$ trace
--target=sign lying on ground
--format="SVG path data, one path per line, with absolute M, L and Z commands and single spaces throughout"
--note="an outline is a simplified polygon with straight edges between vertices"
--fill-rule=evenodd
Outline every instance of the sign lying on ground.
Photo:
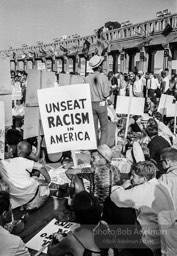
M 5 58 L 1 57 L 0 60 L 0 94 L 11 94 L 11 85 L 10 68 L 10 58 Z
M 61 152 L 72 150 L 81 150 L 96 149 L 96 139 L 91 102 L 90 89 L 89 84 L 76 84 L 76 85 L 43 89 L 38 91 L 39 106 L 47 148 L 48 153 L 52 153 Z
M 69 232 L 74 230 L 75 228 L 79 227 L 79 224 L 71 222 L 64 222 L 58 221 L 55 219 L 53 219 L 50 223 L 37 234 L 26 244 L 27 247 L 32 249 L 38 251 L 43 247 L 46 245 L 46 246 L 50 244 L 53 237 L 53 233 L 57 233 L 61 235 L 61 239 Z M 43 253 L 47 253 L 47 248 L 44 249 Z
M 1 115 L 0 122 L 0 159 L 4 159 L 4 155 L 5 143 L 5 113 L 4 106 L 4 102 L 0 102 L 0 117 Z
M 137 97 L 132 97 L 131 100 L 130 112 L 129 114 L 136 115 L 143 115 L 144 111 L 145 98 Z M 129 111 L 130 97 L 126 96 L 117 96 L 117 100 L 116 111 L 117 114 L 128 114 L 128 113 Z

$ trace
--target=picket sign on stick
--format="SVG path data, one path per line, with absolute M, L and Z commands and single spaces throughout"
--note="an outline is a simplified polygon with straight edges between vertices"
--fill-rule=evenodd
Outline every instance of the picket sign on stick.
M 43 89 L 38 91 L 38 97 L 42 123 L 44 131 L 48 154 L 69 151 L 82 150 L 97 149 L 93 115 L 92 111 L 90 89 L 89 84 L 76 84 L 74 85 L 69 85 Z M 76 163 L 74 153 L 73 154 L 73 161 L 75 161 L 75 167 Z
M 174 123 L 174 135 L 176 135 L 176 124 L 177 110 L 177 102 L 175 100 L 175 110 Z
M 130 93 L 129 100 L 128 111 L 126 125 L 125 134 L 124 143 L 125 145 L 126 141 L 128 130 L 129 123 L 130 113 L 132 101 L 132 85 L 130 85 L 130 90 L 129 88 Z
M 0 117 L 1 115 L 0 122 L 0 159 L 4 159 L 5 143 L 5 115 L 4 102 L 1 102 L 0 100 Z
M 71 152 L 74 166 L 72 167 L 77 168 L 77 163 L 76 152 L 77 151 L 73 150 Z

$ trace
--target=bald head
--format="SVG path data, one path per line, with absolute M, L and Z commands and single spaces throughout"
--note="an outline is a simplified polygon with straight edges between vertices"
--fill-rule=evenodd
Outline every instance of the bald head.
M 17 156 L 20 157 L 24 157 L 24 158 L 28 157 L 31 153 L 32 152 L 32 148 L 31 144 L 25 141 L 22 141 L 18 143 L 17 148 Z

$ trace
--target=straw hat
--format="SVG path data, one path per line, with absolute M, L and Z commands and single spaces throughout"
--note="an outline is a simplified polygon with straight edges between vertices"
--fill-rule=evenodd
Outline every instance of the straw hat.
M 89 64 L 91 68 L 95 68 L 99 66 L 100 64 L 101 66 L 102 61 L 103 63 L 104 57 L 102 56 L 95 55 L 90 59 Z
M 112 156 L 112 152 L 110 148 L 105 144 L 98 146 L 97 151 L 109 162 L 111 162 Z
M 146 113 L 142 115 L 141 122 L 147 122 L 151 117 L 150 118 L 149 114 Z

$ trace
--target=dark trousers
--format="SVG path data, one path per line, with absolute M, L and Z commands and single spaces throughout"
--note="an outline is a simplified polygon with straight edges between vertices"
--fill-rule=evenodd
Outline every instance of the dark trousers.
M 131 242 L 132 241 L 141 241 L 141 231 L 140 233 L 141 228 L 137 223 L 135 210 L 131 208 L 123 208 L 117 207 L 111 200 L 108 196 L 105 200 L 103 207 L 103 214 L 102 219 L 108 223 L 110 227 L 111 231 L 113 229 L 117 230 L 121 228 L 122 230 L 122 235 L 121 232 L 117 236 L 117 241 L 119 238 L 120 242 L 122 238 L 125 241 L 130 240 L 131 243 L 125 243 L 125 246 L 121 244 L 117 244 L 117 247 L 119 252 L 118 256 L 135 256 L 139 255 L 140 256 L 144 255 L 149 256 L 154 256 L 153 252 L 142 243 L 137 243 Z M 127 229 L 131 230 L 132 234 L 123 235 L 125 234 Z M 135 229 L 140 231 L 138 235 L 133 235 L 135 230 Z M 116 232 L 112 232 L 115 233 L 116 235 Z

